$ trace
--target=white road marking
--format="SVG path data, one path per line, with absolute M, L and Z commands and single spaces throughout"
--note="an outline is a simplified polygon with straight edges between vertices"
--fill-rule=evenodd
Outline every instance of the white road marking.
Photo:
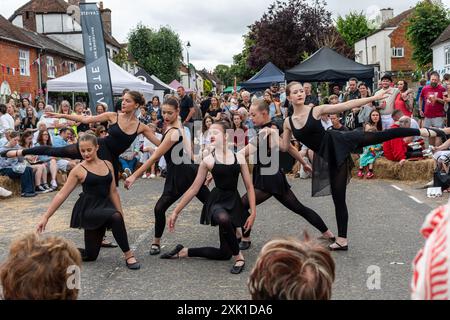
M 410 196 L 408 197 L 414 201 L 419 204 L 423 204 L 423 202 L 412 196 Z
M 399 191 L 403 191 L 404 190 L 400 188 L 395 185 L 391 185 L 392 187 Z

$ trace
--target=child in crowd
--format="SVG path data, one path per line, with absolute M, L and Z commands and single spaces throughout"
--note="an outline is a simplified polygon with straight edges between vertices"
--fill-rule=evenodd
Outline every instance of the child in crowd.
M 367 146 L 363 148 L 363 152 L 360 157 L 360 165 L 358 173 L 358 177 L 363 178 L 364 176 L 364 171 L 365 167 L 368 167 L 368 171 L 366 174 L 366 179 L 371 179 L 374 177 L 373 166 L 376 160 L 376 159 L 380 158 L 383 153 L 383 149 L 382 144 L 377 144 L 375 145 Z M 376 128 L 371 127 L 367 127 L 366 132 L 377 132 Z

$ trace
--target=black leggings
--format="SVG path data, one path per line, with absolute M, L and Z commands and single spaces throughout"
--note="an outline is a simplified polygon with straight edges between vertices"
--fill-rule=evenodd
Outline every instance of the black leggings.
M 229 260 L 233 256 L 237 256 L 240 251 L 238 241 L 236 237 L 235 228 L 233 224 L 230 219 L 230 215 L 224 210 L 219 210 L 212 214 L 211 218 L 213 222 L 219 226 L 220 248 L 207 247 L 199 248 L 192 248 L 188 249 L 188 257 L 194 257 L 205 258 L 213 260 Z
M 280 195 L 276 195 L 259 190 L 255 188 L 256 206 L 268 200 L 273 196 L 282 204 L 288 209 L 301 216 L 322 233 L 324 233 L 329 230 L 320 216 L 316 212 L 300 203 L 295 195 L 291 189 L 286 194 Z M 242 203 L 245 210 L 249 210 L 250 208 L 248 196 L 247 194 L 242 197 Z M 251 230 L 246 230 L 243 235 L 246 238 L 250 237 Z
M 166 223 L 166 212 L 177 200 L 181 198 L 183 194 L 171 195 L 163 194 L 159 199 L 156 204 L 154 209 L 155 219 L 155 238 L 159 239 L 163 235 Z M 209 197 L 210 191 L 207 187 L 203 185 L 197 194 L 197 198 L 204 204 L 205 204 Z
M 120 213 L 115 213 L 103 226 L 98 229 L 94 230 L 85 230 L 84 236 L 85 240 L 85 249 L 81 250 L 82 256 L 83 261 L 95 261 L 99 254 L 106 229 L 112 229 L 113 235 L 119 246 L 124 253 L 130 251 L 126 230 L 123 218 Z
M 348 218 L 348 210 L 346 202 L 346 192 L 349 172 L 347 163 L 343 163 L 340 167 L 330 167 L 330 182 L 331 192 L 335 208 L 338 230 L 338 236 L 342 238 L 347 238 Z M 380 132 L 366 132 L 362 135 L 357 148 L 363 148 L 363 147 L 382 143 L 389 140 L 410 136 L 420 136 L 420 130 L 416 129 L 402 128 L 393 128 L 395 129 L 390 129 Z
M 63 158 L 78 159 L 83 160 L 82 156 L 79 150 L 78 144 L 73 144 L 66 146 L 62 147 L 42 146 L 35 147 L 23 150 L 22 153 L 24 155 L 44 155 L 52 157 Z

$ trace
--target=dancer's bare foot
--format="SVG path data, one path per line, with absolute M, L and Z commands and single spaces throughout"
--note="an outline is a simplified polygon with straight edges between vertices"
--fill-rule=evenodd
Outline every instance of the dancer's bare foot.
M 22 157 L 22 150 L 8 150 L 10 151 L 5 151 L 0 154 L 0 157 L 7 158 L 15 158 Z

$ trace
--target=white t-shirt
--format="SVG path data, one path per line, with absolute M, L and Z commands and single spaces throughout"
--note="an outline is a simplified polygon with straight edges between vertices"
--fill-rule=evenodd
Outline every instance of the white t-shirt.
M 14 118 L 9 114 L 7 113 L 1 116 L 0 117 L 0 135 L 3 135 L 5 131 L 10 130 L 14 130 L 15 128 L 15 123 Z
M 389 89 L 388 90 L 389 96 L 386 100 L 385 98 L 386 104 L 386 105 L 385 109 L 380 109 L 380 114 L 383 115 L 392 115 L 392 113 L 394 110 L 395 105 L 395 101 L 397 96 L 400 92 L 397 88 L 391 88 Z M 380 106 L 381 106 L 384 100 L 379 100 Z M 378 90 L 375 94 L 376 95 L 384 89 L 380 89 L 382 90 Z

